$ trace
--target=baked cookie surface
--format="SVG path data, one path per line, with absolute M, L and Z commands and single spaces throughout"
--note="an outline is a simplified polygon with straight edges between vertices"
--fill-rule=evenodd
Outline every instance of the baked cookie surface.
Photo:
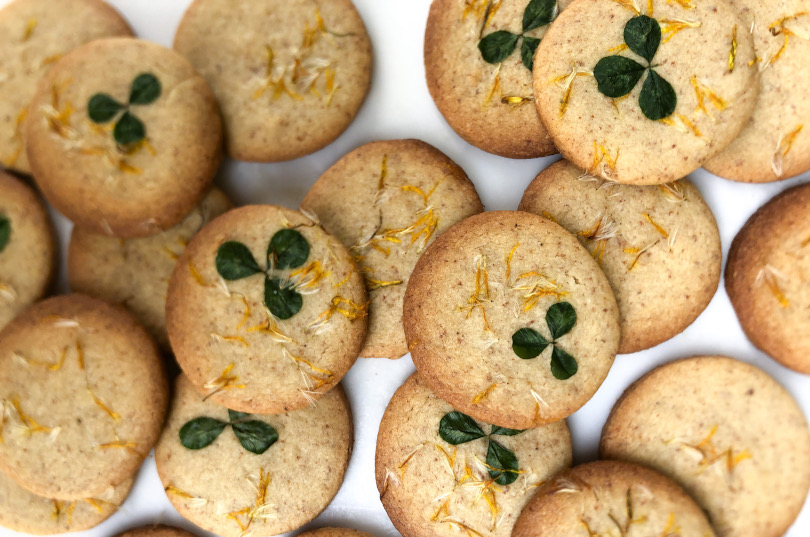
M 135 528 L 119 533 L 114 537 L 195 537 L 195 534 L 180 528 L 161 524 L 154 524 L 156 525 L 146 526 Z
M 369 331 L 361 356 L 398 358 L 408 352 L 402 325 L 402 304 L 409 277 L 420 255 L 433 240 L 451 226 L 467 217 L 482 211 L 483 207 L 473 185 L 461 168 L 434 147 L 417 140 L 393 140 L 367 144 L 346 155 L 322 175 L 313 186 L 301 204 L 301 209 L 316 216 L 324 228 L 349 248 L 365 278 L 370 300 L 369 309 Z
M 305 537 L 375 537 L 371 534 L 365 532 L 353 529 L 337 527 L 326 527 L 301 533 L 300 536 Z
M 271 162 L 288 160 L 312 153 L 332 142 L 350 125 L 364 100 L 370 85 L 372 54 L 370 42 L 362 19 L 350 0 L 256 0 L 235 4 L 229 0 L 194 0 L 182 20 L 175 37 L 174 48 L 189 59 L 211 85 L 221 105 L 225 125 L 227 151 L 233 158 L 250 161 Z
M 405 295 L 403 320 L 407 341 L 421 378 L 436 394 L 462 412 L 484 422 L 516 429 L 538 426 L 565 418 L 583 405 L 600 386 L 612 364 L 619 342 L 619 313 L 613 293 L 601 269 L 575 237 L 556 224 L 532 213 L 518 212 L 488 212 L 468 218 L 442 235 L 427 249 L 414 270 Z

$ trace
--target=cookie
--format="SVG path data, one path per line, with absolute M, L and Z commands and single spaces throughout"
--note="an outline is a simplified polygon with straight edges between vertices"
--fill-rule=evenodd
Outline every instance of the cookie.
M 517 537 L 547 537 L 563 535 L 575 535 L 606 536 L 610 535 L 680 537 L 714 537 L 715 533 L 702 510 L 682 489 L 669 479 L 645 467 L 618 461 L 597 461 L 575 467 L 556 476 L 541 487 L 518 519 L 513 535 Z
M 230 0 L 195 0 L 183 17 L 174 40 L 175 49 L 186 56 L 212 87 L 222 108 L 228 155 L 240 160 L 270 162 L 289 160 L 315 152 L 334 141 L 352 122 L 365 98 L 370 86 L 372 51 L 363 21 L 350 0 L 257 0 L 242 3 L 236 8 Z
M 727 0 L 744 24 L 744 30 L 753 34 L 756 56 L 755 65 L 759 71 L 760 86 L 759 99 L 753 114 L 745 128 L 727 148 L 707 162 L 704 167 L 712 173 L 733 180 L 749 182 L 770 182 L 792 177 L 810 169 L 810 104 L 805 97 L 805 90 L 810 82 L 810 74 L 805 67 L 810 56 L 810 42 L 806 39 L 810 24 L 807 3 L 801 0 Z
M 523 212 L 488 212 L 465 219 L 437 239 L 426 251 L 414 269 L 405 296 L 403 322 L 412 357 L 422 379 L 436 394 L 460 411 L 486 423 L 517 429 L 534 427 L 562 419 L 576 411 L 595 393 L 610 369 L 619 344 L 619 315 L 616 301 L 602 270 L 576 238 L 558 225 L 539 216 Z
M 204 399 L 184 376 L 180 375 L 176 382 L 174 399 L 168 421 L 155 453 L 157 468 L 168 498 L 180 514 L 204 529 L 225 537 L 237 537 L 245 535 L 275 535 L 296 529 L 314 518 L 327 507 L 341 486 L 352 448 L 352 421 L 348 401 L 341 387 L 337 387 L 319 400 L 317 405 L 291 413 L 276 415 L 253 415 L 230 411 Z
M 180 528 L 175 527 L 162 524 L 157 524 L 149 526 L 145 526 L 128 530 L 118 534 L 114 537 L 196 537 L 195 534 Z
M 194 237 L 178 261 L 169 284 L 166 317 L 171 346 L 182 369 L 199 391 L 215 403 L 244 412 L 277 414 L 307 407 L 336 385 L 356 360 L 366 333 L 368 304 L 362 275 L 355 269 L 351 256 L 341 243 L 300 212 L 267 205 L 253 205 L 229 211 L 206 226 Z
M 605 179 L 628 184 L 659 184 L 682 179 L 728 145 L 744 127 L 755 106 L 759 88 L 752 37 L 729 4 L 722 2 L 707 2 L 651 0 L 647 2 L 603 0 L 576 0 L 562 12 L 544 37 L 535 56 L 534 85 L 535 103 L 543 123 L 563 156 L 578 167 Z
M 533 105 L 532 74 L 534 52 L 558 12 L 557 0 L 434 0 L 431 6 L 425 35 L 424 56 L 428 88 L 437 107 L 453 130 L 467 142 L 485 151 L 509 158 L 531 158 L 549 155 L 557 152 Z
M 375 537 L 371 534 L 354 529 L 334 527 L 326 527 L 301 533 L 298 537 Z
M 0 172 L 0 263 L 0 329 L 10 322 L 18 313 L 43 296 L 53 279 L 56 266 L 56 240 L 52 224 L 46 208 L 35 191 L 21 181 L 5 173 Z
M 137 470 L 159 436 L 167 404 L 167 382 L 155 344 L 133 317 L 122 308 L 83 295 L 68 295 L 49 299 L 31 306 L 0 332 L 0 400 L 3 410 L 0 432 L 0 468 L 21 486 L 38 495 L 59 500 L 79 500 L 96 497 L 131 477 Z
M 361 356 L 398 358 L 408 352 L 402 325 L 403 299 L 411 271 L 424 250 L 439 235 L 466 217 L 482 212 L 483 207 L 474 186 L 461 168 L 437 149 L 419 140 L 392 140 L 366 144 L 343 157 L 319 178 L 302 202 L 301 209 L 317 217 L 323 227 L 349 248 L 364 275 L 369 295 L 369 330 Z
M 810 308 L 810 204 L 810 184 L 806 183 L 787 190 L 774 198 L 752 215 L 735 238 L 730 249 L 725 276 L 725 287 L 743 329 L 750 340 L 760 349 L 787 367 L 810 375 L 810 320 L 807 313 Z
M 74 226 L 68 252 L 68 276 L 71 287 L 74 291 L 97 297 L 112 303 L 119 303 L 128 308 L 149 331 L 165 350 L 169 345 L 165 322 L 165 304 L 169 279 L 179 256 L 193 236 L 208 222 L 231 208 L 233 204 L 224 193 L 214 187 L 196 208 L 177 226 L 159 234 L 141 239 L 120 239 L 90 232 Z
M 376 481 L 382 503 L 397 530 L 405 537 L 437 536 L 450 537 L 466 532 L 470 535 L 508 537 L 521 510 L 541 484 L 571 464 L 572 449 L 569 431 L 564 420 L 542 427 L 520 431 L 484 424 L 458 411 L 437 397 L 415 373 L 394 394 L 384 414 L 378 434 L 375 464 Z
M 26 153 L 24 122 L 29 112 L 28 107 L 39 81 L 55 62 L 72 50 L 95 39 L 117 36 L 132 36 L 132 30 L 116 10 L 101 0 L 15 0 L 0 10 L 0 62 L 3 66 L 3 74 L 0 78 L 0 90 L 3 96 L 0 106 L 0 164 L 22 173 L 31 173 Z
M 141 40 L 118 38 L 98 40 L 78 48 L 57 62 L 41 81 L 31 104 L 25 126 L 29 161 L 36 181 L 49 201 L 77 225 L 94 232 L 128 238 L 152 235 L 175 226 L 191 212 L 203 196 L 220 163 L 222 135 L 217 103 L 205 81 L 186 60 L 172 50 Z
M 716 292 L 720 279 L 722 255 L 719 233 L 714 216 L 696 188 L 687 180 L 655 186 L 622 185 L 597 179 L 562 159 L 541 172 L 524 193 L 519 209 L 550 218 L 578 237 L 604 271 L 616 296 L 621 317 L 621 335 L 619 353 L 630 353 L 650 348 L 680 333 L 694 321 L 707 306 Z
M 787 391 L 765 373 L 750 365 L 725 357 L 697 357 L 667 364 L 652 371 L 631 386 L 616 404 L 603 430 L 601 448 L 603 458 L 626 460 L 652 468 L 675 480 L 695 499 L 708 514 L 718 535 L 722 537 L 775 537 L 783 535 L 801 510 L 810 486 L 810 431 L 800 408 Z

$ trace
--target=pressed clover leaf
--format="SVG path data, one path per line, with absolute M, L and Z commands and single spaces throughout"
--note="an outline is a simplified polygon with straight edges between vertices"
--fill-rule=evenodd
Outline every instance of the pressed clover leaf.
M 550 343 L 538 332 L 531 328 L 521 328 L 513 334 L 512 338 L 513 342 L 513 350 L 521 359 L 531 359 L 535 358 L 541 354 Z
M 655 19 L 645 15 L 640 15 L 629 20 L 625 26 L 624 33 L 624 41 L 631 50 L 649 62 L 651 62 L 660 44 L 662 35 L 660 25 Z
M 273 266 L 278 269 L 297 268 L 304 264 L 310 253 L 310 245 L 300 232 L 292 229 L 282 229 L 275 234 L 272 238 L 268 248 L 268 260 L 273 260 Z
M 524 359 L 533 359 L 540 355 L 548 346 L 552 346 L 552 351 L 550 367 L 553 375 L 559 380 L 566 380 L 577 374 L 578 366 L 576 359 L 558 346 L 558 340 L 570 332 L 577 322 L 577 316 L 574 308 L 569 302 L 560 302 L 552 305 L 546 313 L 546 321 L 552 340 L 548 340 L 537 331 L 531 328 L 521 328 L 512 335 L 512 349 L 518 357 Z
M 531 0 L 524 11 L 523 20 L 523 31 L 527 32 L 539 27 L 550 24 L 554 20 L 557 2 L 557 0 Z
M 555 341 L 572 330 L 575 324 L 577 319 L 575 310 L 571 304 L 567 302 L 560 302 L 551 306 L 547 312 L 546 317 L 546 321 L 552 337 Z
M 216 267 L 219 274 L 225 279 L 230 281 L 237 280 L 262 272 L 251 252 L 244 244 L 234 241 L 230 241 L 222 244 L 218 250 L 216 260 Z
M 491 435 L 515 436 L 525 431 L 523 430 L 519 430 L 502 427 L 495 425 L 492 426 Z
M 489 471 L 489 475 L 498 485 L 508 485 L 512 483 L 517 479 L 519 466 L 516 455 L 511 451 L 490 439 L 487 452 L 486 461 Z
M 257 420 L 250 420 L 242 422 L 232 422 L 232 426 L 234 433 L 242 446 L 247 450 L 256 454 L 262 454 L 278 440 L 278 435 L 275 429 L 267 423 Z
M 552 374 L 559 380 L 567 380 L 576 374 L 578 370 L 578 365 L 575 359 L 570 354 L 555 346 L 552 352 L 551 367 Z
M 0 252 L 2 252 L 6 247 L 10 239 L 11 231 L 11 223 L 9 219 L 0 215 Z
M 262 454 L 278 440 L 278 435 L 275 429 L 263 421 L 250 419 L 250 414 L 228 410 L 230 421 L 226 422 L 208 417 L 200 417 L 189 421 L 180 429 L 179 434 L 181 444 L 188 449 L 197 450 L 208 446 L 216 440 L 227 426 L 231 426 L 237 439 L 246 450 L 256 454 Z
M 126 146 L 137 142 L 145 138 L 145 126 L 138 118 L 127 111 L 122 116 L 115 125 L 113 133 L 117 143 Z
M 533 67 L 533 56 L 540 43 L 540 39 L 526 36 L 527 32 L 548 24 L 553 20 L 556 14 L 557 0 L 531 0 L 524 11 L 522 23 L 522 34 L 514 34 L 505 30 L 499 30 L 485 36 L 478 42 L 478 47 L 484 60 L 492 64 L 497 64 L 505 60 L 514 53 L 519 41 L 522 39 L 520 50 L 521 60 L 524 66 L 531 71 Z
M 303 298 L 301 294 L 296 291 L 294 287 L 290 284 L 285 285 L 280 279 L 272 278 L 266 278 L 265 283 L 265 304 L 274 316 L 280 319 L 285 320 L 290 318 L 301 310 L 303 303 Z
M 228 424 L 217 419 L 206 417 L 201 417 L 192 420 L 183 425 L 179 432 L 180 439 L 183 446 L 189 449 L 195 450 L 204 448 L 211 444 L 222 432 Z
M 92 121 L 98 123 L 104 123 L 113 119 L 125 106 L 106 94 L 95 94 L 90 100 L 88 106 L 88 112 Z
M 482 429 L 478 426 L 474 419 L 458 411 L 454 411 L 447 414 L 441 419 L 439 427 L 439 434 L 442 439 L 452 445 L 459 445 L 486 436 Z
M 161 84 L 153 74 L 145 73 L 136 77 L 131 86 L 128 104 L 122 104 L 107 94 L 99 93 L 92 96 L 88 103 L 88 115 L 93 122 L 101 124 L 117 119 L 113 132 L 114 139 L 120 146 L 129 146 L 146 138 L 146 129 L 142 121 L 131 112 L 130 107 L 134 105 L 148 105 L 158 99 L 161 93 Z
M 129 100 L 129 104 L 137 104 L 141 105 L 150 104 L 156 100 L 161 95 L 161 85 L 158 79 L 153 75 L 149 73 L 145 73 L 136 77 L 132 84 Z
M 644 115 L 650 119 L 655 120 L 663 119 L 670 116 L 675 110 L 677 99 L 674 89 L 670 83 L 659 75 L 656 71 L 650 70 L 648 76 L 643 85 L 639 98 L 639 104 Z
M 492 33 L 481 39 L 478 46 L 484 60 L 489 63 L 494 64 L 502 62 L 514 52 L 516 46 L 520 36 L 504 30 L 500 30 Z
M 612 98 L 617 98 L 625 96 L 633 89 L 645 72 L 646 68 L 633 60 L 622 56 L 613 55 L 600 59 L 594 69 L 594 76 L 597 82 L 599 91 L 605 95 Z
M 528 37 L 524 37 L 521 49 L 521 56 L 523 64 L 527 69 L 532 70 L 533 68 L 534 55 L 536 50 L 540 43 L 540 39 Z

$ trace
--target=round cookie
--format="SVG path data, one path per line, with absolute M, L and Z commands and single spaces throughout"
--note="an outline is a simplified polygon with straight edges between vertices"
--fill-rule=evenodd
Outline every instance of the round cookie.
M 439 235 L 465 218 L 484 210 L 474 186 L 461 168 L 437 149 L 419 140 L 393 140 L 369 143 L 344 156 L 318 179 L 302 202 L 301 209 L 316 216 L 324 228 L 348 246 L 364 276 L 369 294 L 369 330 L 361 356 L 398 358 L 408 352 L 402 325 L 402 310 L 405 291 L 412 270 L 425 248 Z
M 354 529 L 334 527 L 326 527 L 301 533 L 298 537 L 374 537 L 372 534 Z
M 167 382 L 156 346 L 143 328 L 122 308 L 80 295 L 68 295 L 49 299 L 31 306 L 0 332 L 0 404 L 3 410 L 0 434 L 0 468 L 21 486 L 38 495 L 59 500 L 80 500 L 97 496 L 128 479 L 135 473 L 159 436 L 167 404 Z
M 810 195 L 810 184 L 806 183 L 787 190 L 775 197 L 751 216 L 732 243 L 725 272 L 725 287 L 743 329 L 750 340 L 759 348 L 785 366 L 805 374 L 810 374 L 810 320 L 807 313 L 810 308 Z
M 376 481 L 382 503 L 395 526 L 404 537 L 455 537 L 460 531 L 484 537 L 509 537 L 516 519 L 539 485 L 572 464 L 572 449 L 570 435 L 565 420 L 523 431 L 502 428 L 478 422 L 439 399 L 415 373 L 394 394 L 385 412 L 378 432 L 375 466 Z
M 533 105 L 532 82 L 532 68 L 534 52 L 558 11 L 557 0 L 434 0 L 431 6 L 425 35 L 424 56 L 428 88 L 437 107 L 454 131 L 469 143 L 485 151 L 509 158 L 531 158 L 549 155 L 557 152 Z
M 266 414 L 287 412 L 308 406 L 336 385 L 357 359 L 366 333 L 368 304 L 362 275 L 356 270 L 350 254 L 339 241 L 301 213 L 269 205 L 254 205 L 231 210 L 210 223 L 195 236 L 179 259 L 169 284 L 166 317 L 171 346 L 182 369 L 199 391 L 214 402 L 236 410 Z
M 315 152 L 334 141 L 352 122 L 365 98 L 370 86 L 372 54 L 371 45 L 362 19 L 350 0 L 255 0 L 240 3 L 237 8 L 231 0 L 195 0 L 183 17 L 174 40 L 175 49 L 186 56 L 212 87 L 222 108 L 228 155 L 240 160 L 270 162 L 289 160 Z
M 156 525 L 145 526 L 128 530 L 118 534 L 114 537 L 196 537 L 195 534 L 181 528 L 160 524 L 154 524 Z
M 3 73 L 0 77 L 0 90 L 4 98 L 0 102 L 0 164 L 22 173 L 31 173 L 26 153 L 25 133 L 23 125 L 28 112 L 28 107 L 40 79 L 57 60 L 70 51 L 92 40 L 108 37 L 133 35 L 130 27 L 116 10 L 101 0 L 15 0 L 0 9 L 0 62 L 3 66 Z
M 238 537 L 246 534 L 275 535 L 296 529 L 314 518 L 327 507 L 341 486 L 352 448 L 352 424 L 350 407 L 342 387 L 338 387 L 322 397 L 316 405 L 291 413 L 275 415 L 252 415 L 231 411 L 202 398 L 186 378 L 181 374 L 176 381 L 174 399 L 168 422 L 155 451 L 158 472 L 169 499 L 180 514 L 199 526 L 224 537 Z
M 667 364 L 650 372 L 630 387 L 615 405 L 604 428 L 601 443 L 601 454 L 605 458 L 626 460 L 652 468 L 675 480 L 706 510 L 719 537 L 775 537 L 783 535 L 801 510 L 810 486 L 810 431 L 801 410 L 789 393 L 765 373 L 750 365 L 725 357 L 697 357 Z
M 412 357 L 422 379 L 437 395 L 465 414 L 484 422 L 516 429 L 535 427 L 567 417 L 588 401 L 602 383 L 613 362 L 620 339 L 618 307 L 607 280 L 597 264 L 576 238 L 558 225 L 539 216 L 523 212 L 488 212 L 468 218 L 439 237 L 425 252 L 413 272 L 405 296 L 403 322 Z
M 166 231 L 146 238 L 125 240 L 94 233 L 74 226 L 68 251 L 68 277 L 72 290 L 126 306 L 150 332 L 165 350 L 169 345 L 165 321 L 165 305 L 169 279 L 179 256 L 193 236 L 207 223 L 232 207 L 232 202 L 220 190 L 213 188 L 193 211 L 178 225 Z
M 733 180 L 749 182 L 770 182 L 794 176 L 810 170 L 810 102 L 805 96 L 810 80 L 810 72 L 806 68 L 810 55 L 810 42 L 807 38 L 810 27 L 810 14 L 805 0 L 727 0 L 744 24 L 745 31 L 753 34 L 760 84 L 759 99 L 749 122 L 736 139 L 723 151 L 704 164 L 705 168 L 714 174 Z
M 578 167 L 603 178 L 626 184 L 657 184 L 680 180 L 728 145 L 745 125 L 755 107 L 759 88 L 752 37 L 730 6 L 722 2 L 708 2 L 651 0 L 647 2 L 603 0 L 576 0 L 562 12 L 542 41 L 535 56 L 534 87 L 535 103 L 543 122 L 563 156 Z M 731 55 L 735 58 L 733 69 L 729 68 Z
M 704 512 L 682 489 L 669 479 L 645 467 L 618 461 L 597 461 L 575 467 L 556 476 L 539 489 L 517 521 L 513 535 L 517 537 L 547 537 L 565 535 L 613 536 L 714 537 L 715 533 Z
M 41 81 L 32 102 L 25 127 L 29 159 L 34 176 L 47 199 L 73 222 L 94 232 L 129 238 L 147 236 L 172 227 L 184 219 L 202 198 L 220 163 L 222 134 L 217 104 L 205 80 L 196 73 L 190 63 L 175 52 L 155 44 L 135 39 L 118 38 L 98 40 L 78 48 L 57 62 Z
M 722 254 L 719 233 L 714 216 L 696 188 L 687 180 L 655 186 L 622 185 L 595 179 L 563 159 L 541 172 L 524 193 L 518 209 L 539 214 L 556 222 L 578 237 L 604 271 L 616 296 L 621 317 L 621 336 L 619 353 L 630 353 L 650 348 L 680 333 L 696 319 L 709 303 L 717 290 L 721 273 Z
M 56 266 L 56 241 L 52 224 L 45 205 L 34 190 L 21 181 L 5 173 L 0 172 L 0 263 L 0 329 L 10 322 L 18 313 L 43 296 L 53 279 Z

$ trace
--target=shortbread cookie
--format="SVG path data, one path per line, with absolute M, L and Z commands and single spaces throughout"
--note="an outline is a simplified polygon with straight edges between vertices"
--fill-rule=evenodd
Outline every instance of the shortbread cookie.
M 342 387 L 337 387 L 321 398 L 316 405 L 291 413 L 276 415 L 253 415 L 228 410 L 202 397 L 184 376 L 180 375 L 176 381 L 174 400 L 168 421 L 155 453 L 158 472 L 168 497 L 180 514 L 199 526 L 224 537 L 238 537 L 248 533 L 256 535 L 275 535 L 296 529 L 314 518 L 327 507 L 341 486 L 352 448 L 352 424 L 350 408 Z
M 167 382 L 156 346 L 143 328 L 123 309 L 83 295 L 68 295 L 49 299 L 31 306 L 0 332 L 0 402 L 3 408 L 0 436 L 0 468 L 21 486 L 40 496 L 62 500 L 79 500 L 96 497 L 133 475 L 158 438 L 167 406 Z
M 128 530 L 118 534 L 114 537 L 196 537 L 196 535 L 186 530 L 176 527 L 160 524 L 157 524 L 149 526 L 145 526 Z
M 705 514 L 689 495 L 671 480 L 645 467 L 618 461 L 598 461 L 579 466 L 558 475 L 541 487 L 518 519 L 513 536 L 518 537 L 598 536 L 654 537 L 714 537 L 715 533 Z
M 424 250 L 438 235 L 465 218 L 484 210 L 474 186 L 460 167 L 434 147 L 417 140 L 393 140 L 367 144 L 346 155 L 322 175 L 303 200 L 301 209 L 316 216 L 325 229 L 343 242 L 350 250 L 365 278 L 369 295 L 369 331 L 361 356 L 398 358 L 408 352 L 402 325 L 402 304 L 411 271 Z
M 404 537 L 456 537 L 460 531 L 483 537 L 509 537 L 518 515 L 540 485 L 572 463 L 572 448 L 568 428 L 564 420 L 537 428 L 521 431 L 480 423 L 439 399 L 415 373 L 394 394 L 383 417 L 377 439 L 376 464 L 376 481 L 382 503 L 395 526 Z
M 557 152 L 533 105 L 532 82 L 532 69 L 535 51 L 549 26 L 558 13 L 557 0 L 434 0 L 429 13 L 425 38 L 425 65 L 428 88 L 439 110 L 453 129 L 469 143 L 485 151 L 510 158 L 533 158 Z
M 3 66 L 3 75 L 0 79 L 0 165 L 25 173 L 30 173 L 26 150 L 24 124 L 29 105 L 40 79 L 56 61 L 72 50 L 92 40 L 116 36 L 132 36 L 132 30 L 116 10 L 101 0 L 15 0 L 0 10 L 0 62 Z
M 367 324 L 367 302 L 363 277 L 356 269 L 349 253 L 340 242 L 299 212 L 268 205 L 254 205 L 229 211 L 206 226 L 193 239 L 180 258 L 170 281 L 167 302 L 167 327 L 172 348 L 182 369 L 199 391 L 214 402 L 243 412 L 282 413 L 308 406 L 336 385 L 356 360 L 364 340 Z
M 334 527 L 326 527 L 301 533 L 298 537 L 375 537 L 371 534 L 354 529 Z
M 787 367 L 806 374 L 810 374 L 810 261 L 810 184 L 804 184 L 785 191 L 774 198 L 753 215 L 734 239 L 729 254 L 725 277 L 726 290 L 746 335 L 756 346 Z
M 668 364 L 653 370 L 630 387 L 615 406 L 603 430 L 601 453 L 604 458 L 627 460 L 653 468 L 675 480 L 706 510 L 719 537 L 778 537 L 785 533 L 800 511 L 810 488 L 810 431 L 802 411 L 789 393 L 765 373 L 750 365 L 725 357 L 697 357 Z
M 558 225 L 539 216 L 523 212 L 488 212 L 468 218 L 439 237 L 428 249 L 416 265 L 405 295 L 403 322 L 412 357 L 422 379 L 437 395 L 465 414 L 484 422 L 516 429 L 534 427 L 565 418 L 586 403 L 601 384 L 610 369 L 619 344 L 620 335 L 618 306 L 603 271 L 576 238 Z
M 0 256 L 0 329 L 13 319 L 19 312 L 44 295 L 53 278 L 56 265 L 56 241 L 51 221 L 45 206 L 34 190 L 21 181 L 0 171 Z
M 540 173 L 525 192 L 519 208 L 552 219 L 578 237 L 604 271 L 616 296 L 621 317 L 620 353 L 630 353 L 650 348 L 680 333 L 698 317 L 714 296 L 720 280 L 722 255 L 719 233 L 714 216 L 696 188 L 687 180 L 655 186 L 622 185 L 597 179 L 562 159 Z
M 680 180 L 728 145 L 746 124 L 756 103 L 759 87 L 752 36 L 730 6 L 724 2 L 577 0 L 564 10 L 542 40 L 535 57 L 534 100 L 543 122 L 561 153 L 576 166 L 602 178 L 629 184 L 657 184 Z
M 208 222 L 231 208 L 233 204 L 224 193 L 214 187 L 202 201 L 180 224 L 166 231 L 147 238 L 125 240 L 94 233 L 74 226 L 68 252 L 68 276 L 72 290 L 103 299 L 109 302 L 122 304 L 129 309 L 166 350 L 169 346 L 165 323 L 165 308 L 168 283 L 177 259 L 193 236 Z
M 211 85 L 222 107 L 226 133 L 226 146 L 230 156 L 242 160 L 268 162 L 288 160 L 315 152 L 335 140 L 352 122 L 365 98 L 370 84 L 372 55 L 370 42 L 362 19 L 350 0 L 255 0 L 240 3 L 236 8 L 231 0 L 194 0 L 182 20 L 175 37 L 174 48 L 189 59 Z
M 810 57 L 810 7 L 805 0 L 727 0 L 744 24 L 740 31 L 752 32 L 760 81 L 759 99 L 751 119 L 739 136 L 723 151 L 705 164 L 707 170 L 723 177 L 744 182 L 766 182 L 780 180 L 800 174 L 810 169 L 810 102 L 806 97 L 806 89 L 810 83 L 810 71 L 806 67 Z
M 222 132 L 217 103 L 205 81 L 183 57 L 173 51 L 147 41 L 119 38 L 99 40 L 80 47 L 56 63 L 39 85 L 26 121 L 28 154 L 34 177 L 48 200 L 76 224 L 97 233 L 126 237 L 148 236 L 172 227 L 184 219 L 202 198 L 218 167 L 221 157 Z

